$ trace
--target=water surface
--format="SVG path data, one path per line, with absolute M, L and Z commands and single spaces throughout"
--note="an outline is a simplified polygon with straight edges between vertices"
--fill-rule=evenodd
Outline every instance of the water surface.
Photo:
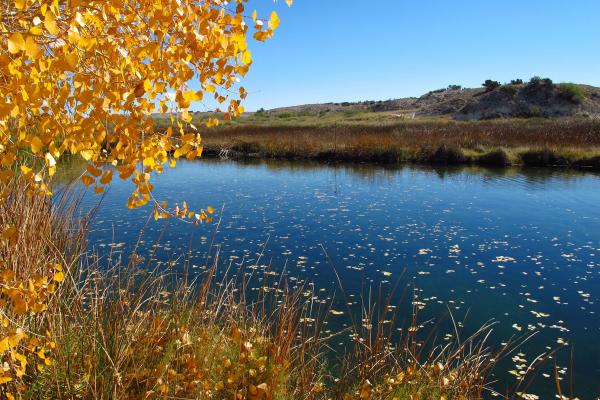
M 542 170 L 459 168 L 420 169 L 412 167 L 386 169 L 370 166 L 339 166 L 274 162 L 238 163 L 227 161 L 182 162 L 155 180 L 155 198 L 181 204 L 185 199 L 192 210 L 213 205 L 222 223 L 215 233 L 215 224 L 196 227 L 180 222 L 151 222 L 146 229 L 143 244 L 150 246 L 163 231 L 159 257 L 164 261 L 191 254 L 191 266 L 201 268 L 211 241 L 221 246 L 221 259 L 249 267 L 282 271 L 300 281 L 313 283 L 321 298 L 327 299 L 334 290 L 338 293 L 336 307 L 345 314 L 331 317 L 330 328 L 337 329 L 348 323 L 331 264 L 338 270 L 352 310 L 359 311 L 361 293 L 368 293 L 368 289 L 389 288 L 400 279 L 399 296 L 414 291 L 425 305 L 419 317 L 424 321 L 451 311 L 466 335 L 490 320 L 497 321 L 492 338 L 497 344 L 535 332 L 535 336 L 499 366 L 495 375 L 497 389 L 513 386 L 517 372 L 543 352 L 568 344 L 539 374 L 539 378 L 530 391 L 546 398 L 554 398 L 554 362 L 567 389 L 571 373 L 578 397 L 593 399 L 600 391 L 600 306 L 598 301 L 600 238 L 600 176 L 577 172 Z M 129 183 L 115 182 L 101 204 L 91 237 L 93 245 L 100 250 L 125 251 L 135 243 L 151 209 L 127 210 L 125 206 L 131 187 Z M 400 318 L 410 320 L 410 303 Z M 570 365 L 570 349 L 574 349 L 574 372 Z M 342 338 L 334 346 L 347 346 Z M 437 329 L 451 329 L 446 322 Z

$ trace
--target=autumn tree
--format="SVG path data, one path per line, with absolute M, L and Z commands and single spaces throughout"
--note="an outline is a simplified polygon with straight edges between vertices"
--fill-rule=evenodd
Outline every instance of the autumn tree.
M 180 158 L 194 159 L 202 155 L 201 127 L 192 126 L 189 106 L 211 96 L 226 120 L 244 112 L 241 102 L 248 93 L 238 84 L 253 63 L 247 40 L 252 36 L 260 42 L 270 38 L 280 22 L 275 11 L 265 20 L 246 10 L 248 0 L 0 0 L 0 201 L 6 201 L 6 188 L 16 175 L 29 182 L 29 196 L 52 194 L 49 180 L 59 166 L 58 160 L 66 154 L 78 155 L 88 163 L 82 182 L 100 194 L 115 176 L 134 183 L 128 207 L 139 207 L 153 200 L 151 175 L 162 172 L 166 166 L 174 167 Z M 5 329 L 0 337 L 0 355 L 4 358 L 8 352 L 18 369 L 0 371 L 0 385 L 21 376 L 26 364 L 24 356 L 15 350 L 26 334 L 9 326 L 8 319 L 3 318 Z M 157 206 L 156 217 L 164 217 L 175 214 L 200 222 L 210 217 L 208 211 L 191 212 L 162 205 Z M 8 295 L 9 301 L 3 301 L 3 311 L 16 317 L 39 311 L 30 305 Z M 1 276 L 0 287 L 4 297 L 18 285 L 18 270 Z M 156 131 L 149 115 L 155 112 L 168 113 L 172 125 L 164 131 Z M 10 242 L 19 231 L 13 226 L 0 226 L 0 240 Z M 62 270 L 57 266 L 53 270 L 54 281 L 62 280 Z M 205 125 L 210 127 L 218 123 L 217 118 L 209 118 Z M 199 90 L 192 89 L 192 82 L 199 82 Z

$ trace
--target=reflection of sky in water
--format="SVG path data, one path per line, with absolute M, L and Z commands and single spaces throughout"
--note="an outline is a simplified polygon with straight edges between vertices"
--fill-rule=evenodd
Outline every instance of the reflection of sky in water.
M 186 200 L 191 209 L 224 205 L 221 227 L 214 240 L 222 246 L 222 258 L 253 266 L 267 241 L 260 265 L 269 264 L 274 271 L 285 267 L 290 275 L 313 282 L 323 298 L 338 287 L 321 247 L 325 248 L 339 273 L 353 308 L 357 309 L 362 286 L 391 286 L 406 268 L 403 282 L 414 282 L 425 305 L 421 319 L 442 315 L 448 307 L 463 324 L 466 334 L 491 319 L 499 321 L 492 336 L 496 343 L 532 332 L 539 333 L 522 348 L 516 363 L 508 359 L 496 374 L 505 387 L 515 379 L 506 372 L 532 359 L 563 341 L 575 345 L 575 385 L 582 398 L 600 393 L 600 320 L 598 298 L 600 239 L 600 180 L 599 176 L 563 172 L 465 169 L 420 170 L 416 169 L 385 170 L 360 166 L 353 169 L 299 164 L 268 163 L 250 164 L 205 161 L 196 163 L 184 162 L 155 180 L 155 197 L 174 203 Z M 103 202 L 96 221 L 91 243 L 101 249 L 124 249 L 134 243 L 150 209 L 129 211 L 125 207 L 130 184 L 115 182 Z M 160 245 L 163 259 L 179 257 L 192 248 L 193 265 L 203 265 L 215 225 L 196 227 L 171 220 Z M 549 362 L 539 382 L 531 391 L 540 394 L 549 388 L 552 395 L 554 359 Z M 147 247 L 156 239 L 165 222 L 151 222 L 144 235 Z M 557 357 L 566 387 L 569 379 L 569 350 Z M 345 325 L 345 316 L 331 316 L 330 327 Z M 336 309 L 345 311 L 344 304 L 336 304 Z

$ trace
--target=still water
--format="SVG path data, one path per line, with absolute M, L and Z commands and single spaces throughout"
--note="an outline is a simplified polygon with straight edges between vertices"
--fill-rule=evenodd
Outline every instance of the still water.
M 211 243 L 219 244 L 224 265 L 230 262 L 252 268 L 284 271 L 290 278 L 312 284 L 323 300 L 340 291 L 332 268 L 339 274 L 351 308 L 336 299 L 335 309 L 345 311 L 330 317 L 332 328 L 346 326 L 348 310 L 360 311 L 360 295 L 400 283 L 399 295 L 410 299 L 401 303 L 400 321 L 410 319 L 413 292 L 424 307 L 418 318 L 437 322 L 450 311 L 466 335 L 491 319 L 496 322 L 491 340 L 498 348 L 502 342 L 535 334 L 525 344 L 499 364 L 493 377 L 499 391 L 514 386 L 516 375 L 542 353 L 559 348 L 563 349 L 544 365 L 530 391 L 544 398 L 554 398 L 555 364 L 564 387 L 563 394 L 568 394 L 571 380 L 580 399 L 592 399 L 600 393 L 600 176 L 592 174 L 546 170 L 458 168 L 425 169 L 410 167 L 387 169 L 370 166 L 342 166 L 273 162 L 239 163 L 228 161 L 183 162 L 155 179 L 155 198 L 181 204 L 185 200 L 191 209 L 216 207 L 220 228 L 213 224 L 196 227 L 178 221 L 149 223 L 142 242 L 149 247 L 163 231 L 159 256 L 164 261 L 191 254 L 191 267 L 202 268 Z M 115 181 L 100 205 L 90 242 L 98 251 L 126 252 L 136 241 L 152 209 L 130 210 L 125 207 L 131 184 Z M 447 320 L 438 326 L 440 337 L 452 329 Z M 331 346 L 347 345 L 343 337 Z

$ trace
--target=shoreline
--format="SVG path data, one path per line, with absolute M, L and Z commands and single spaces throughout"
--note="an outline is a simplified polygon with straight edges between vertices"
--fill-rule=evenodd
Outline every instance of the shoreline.
M 257 143 L 247 143 L 240 145 L 234 145 L 230 147 L 217 147 L 209 145 L 204 146 L 202 158 L 221 158 L 237 160 L 255 159 L 260 160 L 305 161 L 331 164 L 367 164 L 387 166 L 419 165 L 430 166 L 476 166 L 497 168 L 512 167 L 525 168 L 534 167 L 539 168 L 566 169 L 595 172 L 600 171 L 600 156 L 577 158 L 569 158 L 551 150 L 527 150 L 513 154 L 503 149 L 497 149 L 479 154 L 470 154 L 462 149 L 442 145 L 436 149 L 423 149 L 417 152 L 388 150 L 390 151 L 360 153 L 330 150 L 326 150 L 312 154 L 300 153 L 294 153 L 289 151 L 275 152 L 267 152 Z
M 600 121 L 585 119 L 518 119 L 463 122 L 438 118 L 389 123 L 385 123 L 381 120 L 367 122 L 342 119 L 340 123 L 334 123 L 307 116 L 305 120 L 276 121 L 272 118 L 254 122 L 244 119 L 226 123 L 202 133 L 203 153 L 206 157 L 223 156 L 234 159 L 249 158 L 328 162 L 333 163 L 367 163 L 383 165 L 400 165 L 409 163 L 427 165 L 471 165 L 495 167 L 545 167 L 600 171 Z

